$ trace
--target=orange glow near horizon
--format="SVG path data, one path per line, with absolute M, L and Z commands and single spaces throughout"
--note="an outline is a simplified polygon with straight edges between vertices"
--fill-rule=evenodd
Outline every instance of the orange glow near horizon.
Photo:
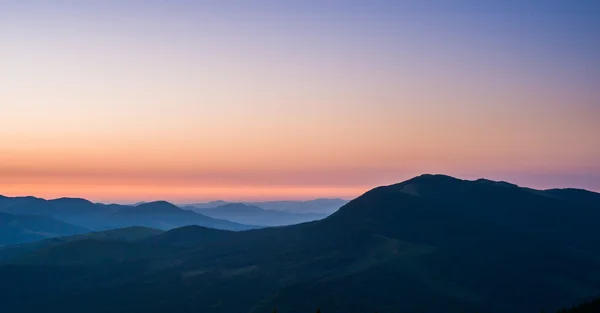
M 331 197 L 332 194 L 345 199 L 351 199 L 367 191 L 370 187 L 307 187 L 295 186 L 291 187 L 255 186 L 197 186 L 183 185 L 179 186 L 167 185 L 94 185 L 60 184 L 15 184 L 2 186 L 3 195 L 12 197 L 30 195 L 32 190 L 36 191 L 35 196 L 47 199 L 53 199 L 67 197 L 83 198 L 93 201 L 108 203 L 132 203 L 145 199 L 146 201 L 165 200 L 175 203 L 189 203 L 223 199 L 230 201 L 262 201 L 266 199 L 271 200 L 308 200 Z
M 155 199 L 174 201 L 300 199 L 323 197 L 353 198 L 375 186 L 395 183 L 423 173 L 443 173 L 465 178 L 501 179 L 533 187 L 577 187 L 600 191 L 600 88 L 599 45 L 582 19 L 566 20 L 569 16 L 538 8 L 539 14 L 522 14 L 527 11 L 488 12 L 464 16 L 453 10 L 423 10 L 394 1 L 378 6 L 340 6 L 334 10 L 317 1 L 290 9 L 286 6 L 262 7 L 241 2 L 234 6 L 188 1 L 130 3 L 78 1 L 30 6 L 19 2 L 0 4 L 0 54 L 0 195 L 35 195 L 48 198 L 67 196 L 87 198 L 96 201 L 132 202 Z M 515 33 L 514 25 L 524 26 Z M 505 17 L 504 23 L 491 23 Z

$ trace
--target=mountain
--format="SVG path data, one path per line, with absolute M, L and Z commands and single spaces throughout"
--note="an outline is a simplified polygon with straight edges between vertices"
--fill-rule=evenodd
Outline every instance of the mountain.
M 17 215 L 6 213 L 0 213 L 0 246 L 10 244 L 29 242 L 57 236 L 63 236 L 84 233 L 89 231 L 87 229 L 59 221 L 55 219 L 46 217 L 31 215 Z
M 231 231 L 221 230 L 194 225 L 192 226 L 187 226 L 171 230 L 160 235 L 150 237 L 143 240 L 143 243 L 155 245 L 177 246 L 193 248 L 195 245 L 202 244 L 221 242 L 226 239 L 229 239 L 235 237 L 235 232 Z
M 186 204 L 180 205 L 182 207 L 188 207 L 196 209 L 209 209 L 214 208 L 228 204 L 235 203 L 233 202 L 229 202 L 221 200 L 216 200 L 218 201 L 212 201 L 204 203 L 200 203 Z
M 93 232 L 80 235 L 65 237 L 55 238 L 50 241 L 56 241 L 79 240 L 83 238 L 89 239 L 110 240 L 115 240 L 128 242 L 132 242 L 144 239 L 162 234 L 164 232 L 161 230 L 147 227 L 137 226 L 128 227 L 122 228 L 99 232 Z
M 54 218 L 71 224 L 78 225 L 93 230 L 106 230 L 119 227 L 111 221 L 111 215 L 118 211 L 128 207 L 129 206 L 113 205 L 95 204 L 87 200 L 78 198 L 64 198 L 48 200 L 29 196 L 30 197 L 6 197 L 0 198 L 0 212 L 16 214 L 30 214 Z
M 323 220 L 288 226 L 233 232 L 197 227 L 179 228 L 133 242 L 103 241 L 92 240 L 55 246 L 42 252 L 34 251 L 0 266 L 0 294 L 5 296 L 4 312 L 33 312 L 43 310 L 66 312 L 270 312 L 275 306 L 279 312 L 310 312 L 319 306 L 323 312 L 527 312 L 552 311 L 573 305 L 600 294 L 600 203 L 587 192 L 560 193 L 519 187 L 510 183 L 485 180 L 467 181 L 441 175 L 423 175 L 398 184 L 376 188 L 351 201 L 335 213 Z M 87 256 L 86 251 L 94 251 L 93 258 Z
M 26 197 L 4 197 L 0 197 L 0 209 L 4 212 L 10 213 L 27 214 L 50 216 L 54 216 L 73 215 L 87 213 L 94 213 L 98 212 L 98 208 L 92 203 L 84 199 L 72 198 L 63 198 L 51 200 L 47 200 L 30 196 Z
M 284 211 L 294 213 L 311 213 L 328 215 L 334 212 L 347 203 L 349 201 L 337 198 L 336 198 L 334 199 L 318 199 L 306 201 L 276 201 L 254 202 L 229 202 L 221 200 L 204 203 L 200 203 L 181 205 L 183 207 L 189 207 L 195 209 L 211 209 L 228 204 L 241 203 L 251 206 L 255 206 L 267 210 Z
M 597 204 L 600 200 L 600 194 L 597 193 L 579 189 L 550 189 L 543 192 L 548 195 L 553 196 L 586 205 L 592 205 Z
M 277 201 L 255 202 L 249 204 L 257 206 L 267 210 L 276 210 L 300 213 L 315 213 L 326 214 L 328 215 L 336 211 L 344 205 L 348 203 L 349 201 L 343 199 L 335 198 L 331 199 L 324 198 L 305 201 Z
M 56 219 L 92 230 L 100 231 L 131 226 L 143 226 L 165 230 L 190 225 L 198 225 L 220 229 L 239 230 L 251 229 L 257 227 L 211 218 L 204 215 L 183 209 L 164 201 L 145 203 L 135 206 L 112 204 L 95 204 L 84 199 L 72 198 L 64 198 L 49 200 L 32 197 L 0 197 L 0 212 L 23 215 L 27 214 L 48 217 Z
M 198 225 L 217 229 L 236 230 L 245 230 L 257 227 L 232 222 L 227 220 L 213 218 L 188 210 L 182 209 L 168 202 L 160 201 L 142 204 L 137 206 L 131 206 L 124 208 L 112 215 L 112 220 L 118 225 L 122 227 L 129 226 L 143 226 L 161 229 L 169 229 L 191 225 Z
M 49 239 L 20 244 L 15 244 L 8 246 L 0 247 L 0 260 L 8 260 L 24 256 L 32 252 L 47 250 L 63 244 L 76 241 L 91 240 L 117 241 L 124 242 L 131 242 L 138 241 L 161 234 L 163 231 L 156 229 L 145 227 L 135 226 L 105 231 L 99 232 L 92 232 L 68 236 L 56 237 Z
M 230 203 L 215 208 L 205 209 L 196 209 L 196 211 L 210 217 L 223 219 L 244 224 L 256 225 L 273 226 L 289 225 L 322 219 L 326 217 L 326 214 L 308 213 L 292 213 L 283 211 L 269 210 L 265 210 L 257 206 L 240 203 Z
M 30 197 L 4 197 L 0 198 L 0 211 L 5 213 L 34 215 L 50 217 L 69 223 L 92 229 L 100 229 L 104 227 L 103 215 L 110 214 L 111 210 L 108 206 L 96 205 L 84 199 L 74 198 L 64 198 L 49 200 L 28 196 Z

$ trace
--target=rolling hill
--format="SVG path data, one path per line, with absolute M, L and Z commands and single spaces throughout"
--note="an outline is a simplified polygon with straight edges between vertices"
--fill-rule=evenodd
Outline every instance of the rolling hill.
M 600 206 L 595 193 L 533 190 L 507 183 L 487 180 L 467 181 L 441 175 L 423 175 L 398 184 L 375 188 L 347 204 L 335 213 L 323 220 L 290 226 L 232 232 L 196 227 L 179 228 L 133 242 L 108 244 L 92 239 L 53 247 L 41 253 L 34 251 L 0 266 L 0 293 L 6 297 L 5 312 L 32 312 L 38 310 L 69 312 L 269 312 L 275 307 L 281 312 L 310 312 L 319 307 L 325 312 L 527 312 L 552 311 L 579 303 L 600 293 Z M 84 258 L 91 247 L 95 250 L 94 259 Z
M 0 261 L 7 260 L 20 257 L 36 251 L 47 250 L 63 244 L 76 241 L 89 240 L 119 241 L 124 242 L 132 242 L 159 235 L 164 231 L 151 228 L 136 226 L 98 232 L 88 232 L 76 235 L 56 237 L 48 239 L 19 244 L 14 244 L 2 247 L 0 247 Z
M 55 219 L 47 217 L 31 215 L 17 215 L 0 212 L 0 246 L 3 245 L 21 243 L 35 241 L 47 238 L 85 233 L 89 231 L 87 229 L 59 221 Z

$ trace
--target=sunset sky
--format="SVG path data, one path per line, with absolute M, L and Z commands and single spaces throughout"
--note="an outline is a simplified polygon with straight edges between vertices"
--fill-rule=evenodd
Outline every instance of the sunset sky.
M 0 1 L 0 195 L 32 195 L 49 198 L 68 196 L 107 202 L 130 202 L 161 199 L 172 201 L 302 199 L 325 197 L 352 198 L 375 186 L 395 183 L 423 173 L 443 173 L 465 178 L 487 177 L 533 187 L 577 187 L 600 191 L 600 4 L 596 1 L 446 1 L 248 1 L 74 1 Z

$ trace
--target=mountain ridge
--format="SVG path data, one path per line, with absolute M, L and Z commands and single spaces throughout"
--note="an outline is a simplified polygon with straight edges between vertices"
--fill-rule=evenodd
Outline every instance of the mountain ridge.
M 196 224 L 210 227 L 237 230 L 251 229 L 259 226 L 247 225 L 219 219 L 215 219 L 198 213 L 183 209 L 168 202 L 164 201 L 149 202 L 135 206 L 111 204 L 112 205 L 96 204 L 81 198 L 70 198 L 66 197 L 48 200 L 31 196 L 26 197 L 0 197 L 0 212 L 22 215 L 26 214 L 44 216 L 89 229 L 99 231 L 122 227 L 135 226 L 143 226 L 167 229 Z
M 77 234 L 88 232 L 88 229 L 60 221 L 56 219 L 48 217 L 33 215 L 19 215 L 0 212 L 0 245 L 29 242 L 53 237 Z
M 123 251 L 124 245 L 105 246 L 107 263 L 100 262 L 88 268 L 83 276 L 84 281 L 104 281 L 105 285 L 87 285 L 85 291 L 74 293 L 68 288 L 54 291 L 50 286 L 79 286 L 62 277 L 41 291 L 49 293 L 47 300 L 28 304 L 27 309 L 48 308 L 70 312 L 86 311 L 98 313 L 113 309 L 150 312 L 264 312 L 276 307 L 283 312 L 300 313 L 319 307 L 325 312 L 365 311 L 486 312 L 494 313 L 550 311 L 578 303 L 600 293 L 600 234 L 596 231 L 600 216 L 600 202 L 549 196 L 542 191 L 509 185 L 426 176 L 396 184 L 374 188 L 353 200 L 325 219 L 289 226 L 230 232 L 194 227 L 179 228 L 127 245 L 134 251 L 145 251 L 142 258 L 115 259 L 115 251 Z M 43 269 L 45 264 L 73 266 L 50 253 L 27 258 L 26 263 L 0 266 L 0 289 L 11 295 L 10 287 L 34 272 L 53 277 L 65 268 Z M 87 246 L 80 242 L 77 247 L 69 246 L 69 253 L 80 257 Z M 10 296 L 6 312 L 18 312 L 20 302 Z M 20 289 L 25 295 L 39 291 L 37 286 Z M 103 270 L 110 263 L 111 273 Z M 110 304 L 100 299 L 112 299 Z
M 223 219 L 244 224 L 251 225 L 278 226 L 288 225 L 301 223 L 325 218 L 328 214 L 310 213 L 301 213 L 273 210 L 266 210 L 257 206 L 241 203 L 228 203 L 214 208 L 196 209 L 194 211 L 210 217 Z
M 339 198 L 317 198 L 319 199 L 307 200 L 284 200 L 262 201 L 255 202 L 249 201 L 228 201 L 220 200 L 203 203 L 181 204 L 178 206 L 185 207 L 190 207 L 196 209 L 206 209 L 213 208 L 227 204 L 236 203 L 240 203 L 259 207 L 265 210 L 282 211 L 293 213 L 309 213 L 330 214 L 332 213 L 348 202 L 349 201 Z

